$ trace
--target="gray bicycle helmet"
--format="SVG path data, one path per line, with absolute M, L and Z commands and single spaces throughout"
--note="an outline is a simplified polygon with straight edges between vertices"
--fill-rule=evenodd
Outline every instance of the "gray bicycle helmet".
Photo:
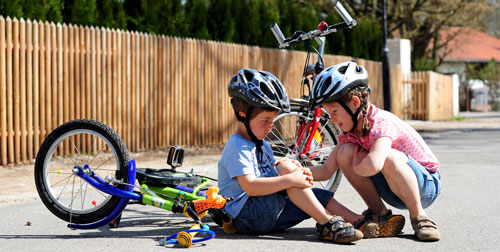
M 249 104 L 250 106 L 280 110 L 280 111 L 289 112 L 290 110 L 289 100 L 287 94 L 283 85 L 279 79 L 269 72 L 244 68 L 239 70 L 237 74 L 232 77 L 229 83 L 228 89 L 230 97 L 236 97 L 240 98 Z
M 317 107 L 324 103 L 329 102 L 336 101 L 340 103 L 346 111 L 350 114 L 353 121 L 353 129 L 357 126 L 358 116 L 362 109 L 367 105 L 366 101 L 362 104 L 357 111 L 353 113 L 341 98 L 346 95 L 348 91 L 360 86 L 365 87 L 370 93 L 371 91 L 368 85 L 368 75 L 366 69 L 353 61 L 348 61 L 335 65 L 324 70 L 317 76 L 313 84 L 312 91 L 312 106 Z
M 256 144 L 257 156 L 259 163 L 262 159 L 263 151 L 262 152 L 263 140 L 258 139 L 253 133 L 250 126 L 250 120 L 252 111 L 256 107 L 267 109 L 273 109 L 285 112 L 289 112 L 290 108 L 288 96 L 283 85 L 279 79 L 269 72 L 244 68 L 239 70 L 237 74 L 232 77 L 228 86 L 228 92 L 230 97 L 232 97 L 231 102 L 234 106 L 235 99 L 241 99 L 250 105 L 246 113 L 246 117 L 241 117 L 236 109 L 234 109 L 235 115 L 239 121 L 244 123 L 246 130 L 252 141 Z

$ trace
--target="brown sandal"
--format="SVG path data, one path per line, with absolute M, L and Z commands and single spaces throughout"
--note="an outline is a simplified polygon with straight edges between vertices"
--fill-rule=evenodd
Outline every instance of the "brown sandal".
M 367 209 L 361 214 L 365 217 L 355 222 L 354 226 L 364 233 L 364 238 L 390 237 L 396 236 L 400 233 L 404 226 L 405 220 L 404 216 L 400 215 L 392 215 L 392 211 L 390 210 L 384 216 L 380 216 L 374 213 L 372 209 Z
M 437 226 L 433 220 L 426 216 L 418 216 L 411 220 L 411 221 L 413 229 L 415 232 L 415 234 L 420 241 L 436 241 L 440 240 L 440 234 L 438 230 Z

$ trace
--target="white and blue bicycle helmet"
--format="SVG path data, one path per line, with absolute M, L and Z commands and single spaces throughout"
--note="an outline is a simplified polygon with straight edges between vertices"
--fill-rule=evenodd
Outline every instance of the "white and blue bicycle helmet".
M 336 101 L 350 114 L 353 121 L 353 129 L 357 126 L 358 116 L 362 109 L 367 105 L 366 101 L 359 107 L 357 111 L 352 112 L 342 99 L 349 91 L 357 87 L 363 87 L 370 92 L 372 91 L 368 85 L 368 75 L 366 69 L 353 61 L 348 61 L 330 67 L 322 71 L 316 78 L 313 84 L 312 91 L 312 106 L 317 107 L 324 103 Z

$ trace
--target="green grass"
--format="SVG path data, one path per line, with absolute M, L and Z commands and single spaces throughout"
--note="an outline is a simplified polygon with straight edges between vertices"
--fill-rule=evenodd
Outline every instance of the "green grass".
M 460 121 L 466 119 L 466 117 L 462 116 L 457 116 L 452 119 L 452 120 L 456 121 Z

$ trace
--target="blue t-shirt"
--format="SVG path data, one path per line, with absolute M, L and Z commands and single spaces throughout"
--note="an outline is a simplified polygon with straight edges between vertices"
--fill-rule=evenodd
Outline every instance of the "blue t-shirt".
M 271 147 L 265 140 L 262 147 L 263 155 L 261 163 L 257 163 L 256 146 L 252 141 L 248 140 L 237 134 L 233 134 L 228 140 L 223 151 L 221 158 L 218 164 L 218 181 L 219 193 L 226 197 L 232 197 L 235 199 L 227 203 L 225 207 L 225 212 L 234 218 L 237 217 L 249 197 L 242 188 L 237 179 L 238 176 L 249 174 L 253 174 L 257 177 L 267 177 L 280 176 L 273 165 L 275 161 Z

